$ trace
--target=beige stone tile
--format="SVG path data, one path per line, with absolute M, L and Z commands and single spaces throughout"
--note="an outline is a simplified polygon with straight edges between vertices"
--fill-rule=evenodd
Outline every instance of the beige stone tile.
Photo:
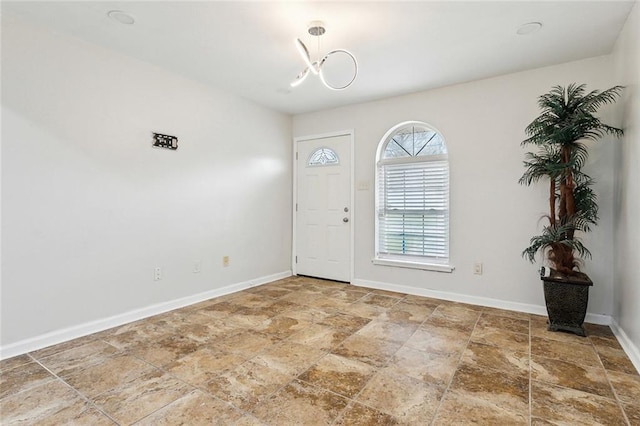
M 234 405 L 234 406 L 244 410 L 248 410 L 291 380 L 291 376 L 277 371 L 265 366 L 248 361 L 235 369 L 214 378 L 206 386 L 206 390 L 213 395 Z
M 478 326 L 471 335 L 471 341 L 474 342 L 504 348 L 518 352 L 529 352 L 529 335 L 496 328 L 486 327 L 482 328 Z
M 437 299 L 426 297 L 414 295 L 407 295 L 401 300 L 406 303 L 416 304 L 432 308 L 434 310 L 444 302 L 439 299 Z
M 269 318 L 277 315 L 286 314 L 290 312 L 294 311 L 300 306 L 299 304 L 284 300 L 277 300 L 269 306 L 262 309 L 262 313 L 266 314 Z
M 286 313 L 287 316 L 293 318 L 311 323 L 316 323 L 321 321 L 325 318 L 336 313 L 336 311 L 329 309 L 318 308 L 304 305 L 299 305 L 298 307 Z
M 311 306 L 315 306 L 315 301 L 320 297 L 325 297 L 319 289 L 311 288 L 313 289 L 307 289 L 295 291 L 285 296 L 280 299 L 286 301 L 297 304 Z
M 360 329 L 370 322 L 370 319 L 342 313 L 336 313 L 325 318 L 318 323 L 332 327 L 339 330 L 348 332 L 353 333 Z
M 233 423 L 233 426 L 265 426 L 266 424 L 249 414 L 245 414 L 245 415 Z
M 474 398 L 470 398 L 465 392 L 448 391 L 438 411 L 433 424 L 439 426 L 479 424 L 480 425 L 528 425 L 528 411 L 522 412 L 512 411 L 499 407 L 490 400 Z
M 532 403 L 531 412 L 532 417 L 543 419 L 555 424 L 588 425 L 626 425 L 620 406 L 613 400 L 577 390 L 550 385 L 533 381 L 531 392 Z
M 482 311 L 483 315 L 487 315 L 504 317 L 524 320 L 528 322 L 530 319 L 531 315 L 527 313 L 510 310 L 488 307 L 483 307 Z
M 238 330 L 242 330 L 255 329 L 261 325 L 265 321 L 272 316 L 276 316 L 272 312 L 261 308 L 244 308 L 223 320 L 229 325 L 229 326 Z
M 346 409 L 334 425 L 339 426 L 352 426 L 356 425 L 367 426 L 390 426 L 400 424 L 398 420 L 387 414 L 355 402 L 352 402 Z
M 179 335 L 172 335 L 150 344 L 145 344 L 134 347 L 130 349 L 133 354 L 158 367 L 163 366 L 198 350 L 203 344 L 195 340 Z
M 230 405 L 212 397 L 199 390 L 195 390 L 144 418 L 135 424 L 140 426 L 145 425 L 153 426 L 160 425 L 172 426 L 175 425 L 217 425 L 221 426 L 234 424 L 242 418 L 243 414 Z
M 292 335 L 311 324 L 310 322 L 300 319 L 288 316 L 286 314 L 276 316 L 264 321 L 261 325 L 256 328 L 256 331 L 283 339 Z
M 547 323 L 548 319 L 547 317 L 532 315 L 530 321 L 531 335 L 537 337 L 560 342 L 580 344 L 588 344 L 590 343 L 588 339 L 572 333 L 557 331 L 550 331 L 547 329 L 548 325 Z
M 331 351 L 332 353 L 363 362 L 378 367 L 384 366 L 391 356 L 393 356 L 402 345 L 399 343 L 388 341 L 375 339 L 363 336 L 353 335 L 347 339 L 338 347 Z
M 380 307 L 385 308 L 390 308 L 401 300 L 399 297 L 389 296 L 383 295 L 381 294 L 371 293 L 360 299 L 361 303 L 369 304 Z
M 9 370 L 16 367 L 33 362 L 33 359 L 27 354 L 23 354 L 6 359 L 0 361 L 0 374 Z
M 178 335 L 202 344 L 208 344 L 227 337 L 233 333 L 237 332 L 238 328 L 231 325 L 227 322 L 221 320 L 209 319 L 209 321 L 203 321 L 202 318 L 207 319 L 206 315 L 196 314 L 192 321 L 181 326 L 176 329 L 176 334 Z
M 457 367 L 459 360 L 459 354 L 448 354 L 434 353 L 422 351 L 405 346 L 398 350 L 389 362 L 385 370 L 394 374 L 398 374 L 412 377 L 425 382 L 431 383 L 445 387 L 450 381 Z
M 121 352 L 120 350 L 102 341 L 95 340 L 83 345 L 70 349 L 39 359 L 40 363 L 59 376 L 67 376 L 75 372 L 93 365 Z
M 222 374 L 237 367 L 246 361 L 245 357 L 216 348 L 207 347 L 203 347 L 171 363 L 167 364 L 164 368 L 167 372 L 185 382 L 195 386 L 202 386 L 218 375 Z
M 271 306 L 275 301 L 270 297 L 248 292 L 242 292 L 241 294 L 231 300 L 230 303 L 243 307 L 254 308 L 265 308 Z
M 604 346 L 596 347 L 599 358 L 607 371 L 616 371 L 634 375 L 638 373 L 630 359 L 623 350 Z
M 478 322 L 477 327 L 486 328 L 486 327 L 506 330 L 517 333 L 525 334 L 529 334 L 529 320 L 527 319 L 515 318 L 483 313 Z
M 4 398 L 10 395 L 32 388 L 39 386 L 50 381 L 55 380 L 55 376 L 53 375 L 39 364 L 33 361 L 26 364 L 20 365 L 14 368 L 0 372 L 0 399 Z
M 237 334 L 226 339 L 215 346 L 228 352 L 229 352 L 238 354 L 246 358 L 250 358 L 256 355 L 265 348 L 282 340 L 272 335 L 268 335 L 253 331 L 246 331 Z
M 330 291 L 325 293 L 326 296 L 349 303 L 355 302 L 367 295 L 367 291 L 364 291 L 357 288 L 341 288 L 339 289 L 334 289 Z
M 298 377 L 301 380 L 307 382 L 316 386 L 342 395 L 348 398 L 355 396 L 364 386 L 377 369 L 369 365 L 356 360 L 345 358 L 337 355 L 329 354 L 318 361 L 318 363 L 310 368 Z
M 304 288 L 308 286 L 307 282 L 308 278 L 306 277 L 292 276 L 287 278 L 273 282 L 280 287 L 289 288 L 294 290 Z
M 348 400 L 335 394 L 300 381 L 293 381 L 262 404 L 256 406 L 252 413 L 259 419 L 270 425 L 331 425 L 348 403 Z
M 524 413 L 528 411 L 529 391 L 529 378 L 518 375 L 511 375 L 498 371 L 462 365 L 457 370 L 449 388 L 450 391 L 454 391 L 469 398 L 484 400 L 492 404 L 501 409 L 520 413 Z
M 598 347 L 602 346 L 622 350 L 622 347 L 618 341 L 615 337 L 589 336 L 589 339 L 594 346 Z
M 208 316 L 212 318 L 223 319 L 227 318 L 241 310 L 242 310 L 243 306 L 238 304 L 231 303 L 236 298 L 214 304 L 210 304 L 201 308 L 197 312 Z
M 640 397 L 640 375 L 634 374 L 630 374 L 614 371 L 607 371 L 607 375 L 619 399 L 623 402 L 629 404 L 638 404 Z
M 150 343 L 168 336 L 172 330 L 166 330 L 159 327 L 151 321 L 138 321 L 99 333 L 100 338 L 114 347 L 124 350 L 138 345 Z
M 393 374 L 384 371 L 376 374 L 367 384 L 356 400 L 365 405 L 397 418 L 401 422 L 407 424 L 429 424 L 434 415 L 443 395 L 442 387 L 406 376 Z
M 469 333 L 454 329 L 443 327 L 424 324 L 406 341 L 406 346 L 416 349 L 424 351 L 445 354 L 458 354 L 462 352 L 468 343 L 469 337 Z
M 389 308 L 385 308 L 380 306 L 365 303 L 361 302 L 355 302 L 345 307 L 341 308 L 341 312 L 363 318 L 375 319 L 388 312 Z
M 475 308 L 471 308 L 466 305 L 450 304 L 442 304 L 434 310 L 432 315 L 446 318 L 452 320 L 466 321 L 474 323 L 477 321 L 480 316 L 481 312 Z
M 531 337 L 531 352 L 532 356 L 537 356 L 554 359 L 571 361 L 576 360 L 582 365 L 596 367 L 601 365 L 594 348 L 587 339 L 583 341 L 587 344 L 568 343 L 566 342 L 559 343 L 553 340 L 545 339 L 538 337 Z
M 326 352 L 310 346 L 293 342 L 287 341 L 270 347 L 257 356 L 251 359 L 255 363 L 260 364 L 267 367 L 284 374 L 295 376 L 307 369 L 319 359 L 324 356 Z
M 107 358 L 103 361 L 63 377 L 66 382 L 84 395 L 90 398 L 94 397 L 102 393 L 124 385 L 142 375 L 152 372 L 155 368 L 135 357 L 128 355 L 121 355 Z
M 582 340 L 587 344 L 581 344 L 565 342 L 559 345 L 557 341 L 533 336 L 531 339 L 531 355 L 554 359 L 565 360 L 569 361 L 578 360 L 584 365 L 594 367 L 600 366 L 600 361 L 593 346 L 586 340 Z
M 382 319 L 379 320 L 373 320 L 359 330 L 355 334 L 363 337 L 367 337 L 375 339 L 386 340 L 399 343 L 405 343 L 418 327 L 418 324 L 409 322 L 397 323 Z
M 288 342 L 303 344 L 322 350 L 328 351 L 340 345 L 351 333 L 346 331 L 342 331 L 322 324 L 312 324 L 287 339 Z
M 287 288 L 269 285 L 264 285 L 256 288 L 252 289 L 252 293 L 268 297 L 275 299 L 279 299 L 289 294 L 295 290 Z
M 3 424 L 44 424 L 48 425 L 75 424 L 109 425 L 114 424 L 110 420 L 88 405 L 75 391 L 59 380 L 54 380 L 26 390 L 18 394 L 14 394 L 0 400 L 0 411 Z
M 90 335 L 74 339 L 58 344 L 46 347 L 42 349 L 36 351 L 30 352 L 31 356 L 36 359 L 41 359 L 52 355 L 57 353 L 66 351 L 70 349 L 76 348 L 98 340 L 97 335 Z
M 477 322 L 476 318 L 468 319 L 470 318 L 453 318 L 447 317 L 443 315 L 438 315 L 434 313 L 425 320 L 422 327 L 439 327 L 462 331 L 468 335 L 473 331 L 475 327 Z
M 327 309 L 332 309 L 340 311 L 347 309 L 353 302 L 343 299 L 339 299 L 326 295 L 321 295 L 314 300 L 311 306 L 324 308 Z
M 615 339 L 615 336 L 610 327 L 606 325 L 602 325 L 589 323 L 584 323 L 583 327 L 589 337 L 596 337 L 594 336 L 602 337 L 611 338 Z
M 384 296 L 390 297 L 394 297 L 399 299 L 403 298 L 408 295 L 404 293 L 385 290 L 377 289 L 370 289 L 362 288 L 363 290 L 367 290 L 371 293 Z
M 592 367 L 579 364 L 582 361 L 578 358 L 573 362 L 567 362 L 556 359 L 550 359 L 534 355 L 532 359 L 531 378 L 539 382 L 544 382 L 595 394 L 612 399 L 615 398 L 604 370 L 601 366 Z
M 420 324 L 432 314 L 435 309 L 429 306 L 419 305 L 402 301 L 401 301 L 387 310 L 381 319 L 387 319 L 394 322 L 400 322 L 404 323 L 407 322 Z
M 93 398 L 93 402 L 112 418 L 122 424 L 129 424 L 141 419 L 164 406 L 187 394 L 192 390 L 189 386 L 165 373 L 156 370 L 139 377 L 117 388 Z
M 513 375 L 522 376 L 529 376 L 529 356 L 528 352 L 518 352 L 498 347 L 472 342 L 470 342 L 463 354 L 462 361 L 463 364 L 471 367 L 487 369 L 491 369 Z
M 633 426 L 640 425 L 640 408 L 637 403 L 631 403 L 623 404 L 623 409 L 625 413 L 630 425 Z

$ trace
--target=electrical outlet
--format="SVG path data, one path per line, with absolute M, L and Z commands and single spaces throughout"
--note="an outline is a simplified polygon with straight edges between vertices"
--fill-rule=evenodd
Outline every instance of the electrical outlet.
M 223 267 L 228 267 L 229 265 L 229 256 L 223 256 L 222 261 Z
M 202 265 L 202 261 L 200 260 L 195 260 L 193 264 L 193 268 L 192 272 L 195 273 L 200 273 L 201 271 Z
M 154 280 L 157 281 L 161 280 L 162 278 L 162 271 L 161 267 L 155 267 L 154 270 Z
M 475 262 L 473 265 L 473 273 L 476 275 L 482 275 L 483 273 L 483 266 L 482 262 Z

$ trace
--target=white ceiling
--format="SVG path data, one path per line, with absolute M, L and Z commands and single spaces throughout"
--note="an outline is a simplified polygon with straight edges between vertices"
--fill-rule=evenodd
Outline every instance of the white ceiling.
M 633 6 L 634 1 L 541 1 L 525 2 L 512 0 L 499 2 L 476 1 L 370 2 L 267 1 L 257 2 L 196 2 L 174 1 L 118 2 L 2 2 L 2 12 L 18 14 L 24 18 L 154 64 L 191 78 L 231 92 L 280 111 L 295 114 L 397 95 L 610 53 L 626 18 Z M 344 91 L 331 91 L 323 87 L 315 76 L 310 76 L 301 86 L 291 89 L 288 85 L 304 66 L 292 42 L 298 36 L 307 44 L 312 55 L 316 54 L 316 39 L 307 33 L 307 24 L 314 19 L 326 22 L 327 33 L 322 38 L 322 52 L 337 48 L 349 49 L 358 58 L 359 74 L 354 84 Z M 114 9 L 126 11 L 135 17 L 135 25 L 120 24 L 107 17 L 107 12 Z M 515 30 L 522 24 L 531 21 L 543 22 L 540 32 L 519 37 Z

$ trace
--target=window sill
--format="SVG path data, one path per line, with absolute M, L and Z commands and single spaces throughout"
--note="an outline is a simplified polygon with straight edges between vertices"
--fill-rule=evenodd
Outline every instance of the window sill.
M 450 273 L 456 268 L 451 265 L 443 264 L 427 263 L 423 263 L 400 260 L 385 259 L 373 258 L 372 261 L 373 265 L 389 266 L 405 268 L 416 269 L 431 271 Z

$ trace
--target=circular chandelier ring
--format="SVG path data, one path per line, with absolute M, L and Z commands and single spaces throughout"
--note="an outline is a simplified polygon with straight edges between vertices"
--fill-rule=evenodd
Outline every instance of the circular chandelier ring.
M 345 89 L 351 85 L 355 80 L 357 76 L 358 70 L 358 66 L 357 61 L 354 55 L 350 52 L 344 49 L 336 49 L 327 53 L 320 62 L 318 66 L 318 74 L 323 84 L 328 88 L 332 90 L 341 90 Z M 334 54 L 337 53 L 345 53 L 350 57 L 353 62 L 354 66 L 354 74 L 351 80 L 346 84 L 342 86 L 333 86 L 328 83 L 324 77 L 322 66 L 330 55 Z

